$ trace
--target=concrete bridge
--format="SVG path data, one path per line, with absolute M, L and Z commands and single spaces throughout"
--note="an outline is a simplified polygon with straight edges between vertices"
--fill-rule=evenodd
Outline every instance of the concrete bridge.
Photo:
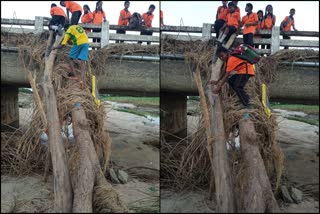
M 186 132 L 186 95 L 197 95 L 197 90 L 196 85 L 191 76 L 191 70 L 182 55 L 170 55 L 161 53 L 161 55 L 147 56 L 140 55 L 120 56 L 114 55 L 105 62 L 105 73 L 98 77 L 98 86 L 101 92 L 103 92 L 126 95 L 149 96 L 161 96 L 161 108 L 170 114 L 162 118 L 163 124 L 168 124 L 165 129 L 175 134 L 180 133 L 184 136 Z M 319 67 L 318 62 L 309 62 L 305 63 L 296 63 L 282 64 L 277 74 L 276 82 L 271 85 L 270 95 L 272 99 L 318 103 L 319 101 Z M 1 46 L 1 86 L 4 92 L 1 96 L 2 106 L 2 110 L 6 112 L 13 112 L 6 115 L 12 115 L 8 118 L 1 118 L 1 121 L 8 124 L 12 124 L 17 122 L 19 118 L 17 116 L 18 108 L 17 101 L 18 87 L 29 87 L 29 84 L 18 57 L 17 49 L 14 47 L 5 47 Z M 205 23 L 203 28 L 167 26 L 161 28 L 161 32 L 161 36 L 119 35 L 124 42 L 150 41 L 158 46 L 160 38 L 168 38 L 173 37 L 180 40 L 186 40 L 184 36 L 173 36 L 162 32 L 201 32 L 203 36 L 197 37 L 193 36 L 188 39 L 197 39 L 206 40 L 211 38 L 213 31 L 211 25 Z M 270 49 L 259 50 L 261 53 L 268 54 L 276 52 L 283 45 L 297 44 L 303 47 L 318 47 L 318 41 L 313 41 L 297 42 L 293 40 L 283 42 L 280 38 L 280 31 L 275 30 L 279 35 L 279 42 L 274 39 L 263 39 L 255 40 L 255 44 L 272 44 Z M 116 34 L 109 34 L 109 29 L 116 29 L 120 26 L 109 26 L 107 22 L 100 26 L 102 33 L 90 33 L 89 38 L 101 37 L 101 43 L 90 43 L 91 47 L 104 47 L 109 45 L 109 41 L 119 39 Z M 44 31 L 45 21 L 39 17 L 35 20 L 18 20 L 2 19 L 2 24 L 35 25 L 35 30 L 30 29 L 27 31 L 38 33 Z M 313 32 L 302 32 L 301 35 L 308 36 L 319 36 L 319 33 Z M 2 31 L 18 32 L 22 29 L 8 28 L 2 27 Z M 97 28 L 97 26 L 89 25 L 82 25 L 87 28 Z M 158 33 L 160 29 L 151 29 Z M 272 34 L 269 32 L 260 32 L 263 34 Z M 176 120 L 172 121 L 173 118 L 183 118 Z

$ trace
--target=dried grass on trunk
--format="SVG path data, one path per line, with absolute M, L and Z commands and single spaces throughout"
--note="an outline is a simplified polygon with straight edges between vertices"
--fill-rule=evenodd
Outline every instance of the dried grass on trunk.
M 280 63 L 285 61 L 288 62 L 317 60 L 320 52 L 312 50 L 282 50 L 273 55 L 262 58 L 256 66 L 256 76 L 250 79 L 246 86 L 246 90 L 249 94 L 250 98 L 256 109 L 250 110 L 260 144 L 259 147 L 268 175 L 274 191 L 278 189 L 284 169 L 284 156 L 276 139 L 276 134 L 278 127 L 274 114 L 269 119 L 265 113 L 261 100 L 261 84 L 264 83 L 268 86 L 275 79 Z M 193 134 L 191 142 L 185 139 L 178 143 L 170 143 L 161 138 L 161 182 L 166 186 L 180 190 L 184 190 L 188 188 L 201 187 L 209 186 L 212 179 L 211 170 L 211 165 L 207 151 L 207 144 L 206 140 L 205 127 L 202 119 L 200 119 L 198 130 Z M 241 179 L 245 179 L 242 175 L 243 169 L 240 151 L 235 146 L 235 137 L 238 133 L 236 127 L 240 119 L 242 118 L 245 111 L 240 109 L 239 99 L 226 83 L 221 93 L 223 109 L 224 123 L 226 136 L 229 136 L 228 143 L 231 149 L 228 152 L 233 176 L 237 182 L 237 190 L 239 191 L 242 183 Z M 211 41 L 203 43 L 197 42 L 182 42 L 165 40 L 161 44 L 161 51 L 168 53 L 183 53 L 189 62 L 192 69 L 199 68 L 203 74 L 203 78 L 208 80 L 211 73 L 211 61 L 214 50 Z M 207 83 L 205 81 L 204 89 Z

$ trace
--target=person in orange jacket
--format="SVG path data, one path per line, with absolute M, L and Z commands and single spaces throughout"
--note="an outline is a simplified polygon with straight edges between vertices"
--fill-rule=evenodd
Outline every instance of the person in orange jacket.
M 49 23 L 49 30 L 55 30 L 59 31 L 59 29 L 63 30 L 65 23 L 66 15 L 63 9 L 57 6 L 56 4 L 52 3 L 51 5 L 50 14 L 52 17 L 52 18 Z
M 89 6 L 88 5 L 84 5 L 83 8 L 84 13 L 82 17 L 81 18 L 81 22 L 84 24 L 88 24 L 93 23 L 93 13 L 91 11 Z M 86 32 L 91 32 L 91 29 L 84 28 Z
M 256 29 L 256 33 L 260 31 L 263 18 L 263 12 L 262 10 L 258 10 L 257 14 L 258 18 L 258 23 Z M 262 38 L 262 36 L 260 35 L 254 35 L 254 38 Z M 253 46 L 256 48 L 259 48 L 259 45 L 257 44 Z M 261 48 L 264 49 L 264 45 L 261 45 Z
M 93 24 L 100 25 L 103 23 L 101 22 L 106 22 L 106 15 L 102 8 L 103 2 L 101 1 L 97 1 L 96 6 L 96 8 L 94 12 L 93 13 L 93 18 L 94 16 L 93 23 Z M 94 37 L 93 42 L 99 42 L 102 40 L 99 38 L 95 38 Z M 93 29 L 93 32 L 101 32 L 101 29 Z
M 213 94 L 219 94 L 225 82 L 229 81 L 228 82 L 230 86 L 236 93 L 239 98 L 240 102 L 242 103 L 244 108 L 251 108 L 250 99 L 249 95 L 247 93 L 244 88 L 248 81 L 251 77 L 255 76 L 254 66 L 247 61 L 231 55 L 229 54 L 229 50 L 223 47 L 224 46 L 219 46 L 217 50 L 216 54 L 222 61 L 226 63 L 225 70 L 219 78 L 218 80 L 212 80 L 208 83 L 211 84 L 216 85 L 216 87 L 213 91 Z
M 222 28 L 226 21 L 227 17 L 228 9 L 227 5 L 228 1 L 222 1 L 222 6 L 219 6 L 217 10 L 216 16 L 216 20 L 214 24 L 214 28 L 216 33 L 216 38 L 219 38 L 220 29 Z
M 80 18 L 82 14 L 82 7 L 77 3 L 73 1 L 60 1 L 60 5 L 64 7 L 66 7 L 67 11 L 67 22 L 69 22 L 70 21 L 69 16 L 69 10 L 72 13 L 71 20 L 70 24 L 73 25 L 77 25 L 79 22 Z
M 130 5 L 130 3 L 129 1 L 125 1 L 124 5 L 124 9 L 120 11 L 120 13 L 118 21 L 118 25 L 121 26 L 128 26 L 129 20 L 132 17 L 130 11 L 128 9 Z M 115 32 L 118 34 L 126 34 L 126 30 L 124 29 L 119 29 Z M 117 40 L 116 39 L 116 43 L 123 42 L 125 41 Z
M 276 17 L 273 13 L 273 9 L 272 5 L 267 5 L 266 8 L 265 15 L 262 22 L 261 29 L 269 30 L 273 30 L 272 29 L 276 22 Z M 263 35 L 263 38 L 267 38 L 270 39 L 271 37 L 271 35 Z M 270 49 L 270 45 L 271 44 L 267 45 L 267 49 Z
M 251 3 L 247 3 L 246 6 L 245 10 L 247 13 L 247 15 L 243 16 L 242 19 L 242 25 L 244 26 L 243 35 L 243 43 L 249 45 L 253 47 L 253 37 L 256 31 L 256 26 L 258 25 L 259 19 L 258 21 L 258 16 L 257 14 L 252 12 L 253 6 Z
M 298 30 L 295 27 L 294 19 L 293 17 L 295 14 L 295 10 L 296 9 L 292 8 L 289 13 L 290 13 L 290 15 L 285 17 L 285 18 L 281 23 L 280 27 L 282 31 L 286 32 L 291 31 L 291 26 L 295 32 L 296 31 Z M 286 35 L 283 35 L 283 39 L 291 39 L 290 36 Z M 288 49 L 288 46 L 285 46 L 284 49 Z
M 241 26 L 240 15 L 239 13 L 234 10 L 236 10 L 236 6 L 231 2 L 229 2 L 228 5 L 228 9 L 227 20 L 225 24 L 223 26 L 220 31 L 223 32 L 222 35 L 219 36 L 219 38 L 217 38 L 216 42 L 221 43 L 227 43 L 227 42 L 232 34 L 236 32 L 239 28 Z
M 153 13 L 155 9 L 155 5 L 151 4 L 149 7 L 148 12 L 142 14 L 143 23 L 142 23 L 145 28 L 152 28 L 152 21 L 154 17 L 154 14 Z M 142 30 L 140 34 L 141 35 L 152 35 L 153 33 L 154 32 L 143 30 Z M 152 44 L 150 43 L 152 42 L 147 42 L 148 45 Z M 142 42 L 137 42 L 140 44 L 142 44 Z

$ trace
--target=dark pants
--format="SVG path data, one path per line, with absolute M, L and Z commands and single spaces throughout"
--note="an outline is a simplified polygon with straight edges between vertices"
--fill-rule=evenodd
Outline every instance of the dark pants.
M 248 107 L 250 99 L 244 88 L 250 77 L 250 75 L 246 74 L 234 74 L 236 75 L 232 75 L 228 80 L 228 82 L 229 84 L 236 93 L 240 100 L 242 104 L 246 107 Z
M 93 42 L 99 42 L 102 40 L 99 38 L 93 38 Z M 92 32 L 101 32 L 101 29 L 92 29 Z
M 261 48 L 264 49 L 270 49 L 271 47 L 271 45 L 269 44 L 265 45 L 261 45 Z M 261 34 L 262 38 L 269 39 L 271 38 L 271 35 L 262 35 Z
M 76 11 L 72 13 L 71 22 L 70 24 L 73 25 L 77 25 L 79 21 L 82 14 L 81 11 Z
M 253 33 L 247 33 L 249 34 L 244 34 L 243 37 L 243 43 L 249 45 L 253 47 Z
M 65 18 L 64 16 L 60 16 L 54 15 L 50 21 L 49 24 L 49 28 L 51 24 L 52 25 L 59 26 L 57 25 L 61 24 L 63 28 L 65 24 Z
M 120 29 L 115 32 L 118 34 L 126 34 L 126 30 L 122 29 Z M 125 41 L 121 40 L 116 40 L 116 43 L 122 43 Z
M 146 31 L 142 30 L 140 34 L 141 35 L 148 35 L 152 36 L 153 34 L 153 32 Z M 151 43 L 152 42 L 147 42 L 147 45 L 150 45 Z M 140 42 L 139 40 L 138 44 L 142 44 L 141 40 Z
M 233 26 L 227 26 L 228 29 L 229 27 L 229 31 L 227 35 L 224 40 L 224 43 L 227 43 L 233 33 L 234 34 L 237 30 L 237 28 Z
M 283 39 L 289 39 L 290 41 L 291 37 L 290 36 L 284 35 L 283 34 Z M 288 49 L 288 46 L 284 46 L 284 49 Z
M 218 20 L 216 20 L 214 24 L 214 28 L 216 33 L 216 37 L 218 40 L 219 36 L 220 30 L 224 24 L 226 22 L 224 20 L 220 19 Z

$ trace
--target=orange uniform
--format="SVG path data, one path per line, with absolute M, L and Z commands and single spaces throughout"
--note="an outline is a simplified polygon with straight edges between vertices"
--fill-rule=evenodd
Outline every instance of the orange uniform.
M 120 17 L 119 15 L 118 25 L 121 26 L 127 26 L 128 24 L 128 19 L 124 19 L 124 20 L 121 18 L 127 18 L 131 16 L 131 13 L 130 12 L 125 10 L 126 9 L 124 9 L 120 11 Z
M 87 14 L 83 14 L 83 16 L 81 18 L 81 22 L 85 24 L 92 23 L 93 17 L 93 13 L 90 11 L 89 10 Z
M 237 28 L 239 27 L 240 15 L 240 13 L 236 12 L 232 12 L 234 13 L 228 13 L 227 16 L 227 25 L 229 26 L 233 26 Z
M 217 12 L 218 16 L 217 20 L 222 20 L 226 21 L 227 19 L 228 9 L 227 7 L 219 6 Z
M 72 13 L 78 11 L 82 12 L 82 7 L 77 3 L 73 1 L 65 1 L 65 7 Z
M 288 22 L 289 16 L 286 16 L 284 20 L 283 21 L 284 24 L 288 24 L 284 27 L 283 31 L 291 31 L 291 26 L 295 25 L 294 24 L 294 19 L 292 18 L 291 17 L 289 21 Z
M 238 6 L 235 10 L 235 12 L 238 12 L 240 17 L 240 8 Z
M 104 20 L 106 16 L 104 10 L 103 12 L 101 11 L 94 11 L 93 14 L 94 19 L 93 22 L 95 24 L 102 24 L 103 20 L 103 18 Z
M 262 26 L 261 24 L 262 29 L 266 29 L 271 30 L 272 28 L 275 24 L 276 20 L 276 16 L 274 14 L 272 19 L 271 15 L 268 14 L 266 18 L 265 17 L 263 21 L 262 22 Z
M 163 12 L 164 11 L 160 10 L 160 18 L 163 18 Z
M 62 16 L 67 17 L 63 9 L 59 7 L 52 7 L 50 10 L 50 12 L 51 16 L 55 16 L 54 15 L 58 16 Z
M 231 56 L 228 58 L 226 72 L 229 73 L 233 71 L 237 71 L 236 75 L 237 74 L 247 74 L 254 76 L 255 74 L 254 70 L 253 65 L 249 63 L 245 60 L 240 59 L 234 56 Z
M 248 15 L 242 17 L 242 25 L 244 25 L 243 35 L 244 34 L 254 33 L 253 34 L 256 32 L 256 26 L 258 25 L 252 26 L 245 26 L 245 24 L 257 22 L 259 21 L 258 18 L 257 14 L 252 12 Z
M 145 27 L 150 28 L 152 27 L 152 21 L 154 17 L 154 15 L 152 14 L 149 15 L 148 13 L 144 13 L 143 15 L 142 13 L 142 17 L 144 21 L 145 25 Z

